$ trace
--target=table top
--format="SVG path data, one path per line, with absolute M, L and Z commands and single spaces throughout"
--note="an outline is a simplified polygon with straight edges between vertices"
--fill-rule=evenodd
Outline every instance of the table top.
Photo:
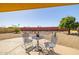
M 32 39 L 38 40 L 42 39 L 40 37 L 32 36 Z

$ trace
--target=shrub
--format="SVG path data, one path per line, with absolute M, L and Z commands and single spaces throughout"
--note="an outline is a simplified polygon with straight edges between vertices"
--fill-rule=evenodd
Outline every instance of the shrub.
M 20 29 L 19 28 L 15 28 L 15 33 L 17 33 L 15 34 L 20 33 Z

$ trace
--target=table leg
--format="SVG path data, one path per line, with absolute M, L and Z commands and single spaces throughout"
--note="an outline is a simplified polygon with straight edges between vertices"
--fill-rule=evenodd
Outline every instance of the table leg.
M 36 45 L 35 51 L 39 52 L 39 56 L 41 52 L 43 53 L 42 49 L 39 45 L 39 40 L 37 40 L 37 47 Z
M 39 49 L 39 40 L 37 40 L 37 49 Z

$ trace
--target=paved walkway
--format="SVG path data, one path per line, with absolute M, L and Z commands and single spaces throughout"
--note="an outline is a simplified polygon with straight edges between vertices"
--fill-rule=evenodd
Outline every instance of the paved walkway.
M 15 38 L 3 40 L 0 41 L 0 55 L 27 55 L 29 54 L 25 53 L 25 51 L 23 47 L 23 38 L 19 37 L 21 38 Z M 79 55 L 79 50 L 68 47 L 63 46 L 59 45 L 55 45 L 57 46 L 54 48 L 56 53 L 63 55 Z M 46 41 L 45 39 L 41 39 L 40 42 L 40 46 L 42 44 L 44 46 L 43 44 L 45 40 Z M 37 55 L 39 53 L 37 52 L 29 52 L 33 55 Z M 35 40 L 33 44 L 36 44 L 36 42 Z

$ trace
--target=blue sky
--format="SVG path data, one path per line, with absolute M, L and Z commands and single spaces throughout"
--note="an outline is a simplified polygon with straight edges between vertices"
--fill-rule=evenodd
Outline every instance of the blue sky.
M 37 9 L 25 10 L 18 11 L 8 12 L 0 12 L 0 26 L 8 26 L 20 24 L 20 26 L 43 26 L 41 27 L 46 26 L 58 26 L 61 19 L 62 18 L 68 16 L 72 16 L 76 17 L 76 21 L 79 21 L 79 4 L 75 5 L 71 5 L 67 6 L 56 7 L 46 8 Z

